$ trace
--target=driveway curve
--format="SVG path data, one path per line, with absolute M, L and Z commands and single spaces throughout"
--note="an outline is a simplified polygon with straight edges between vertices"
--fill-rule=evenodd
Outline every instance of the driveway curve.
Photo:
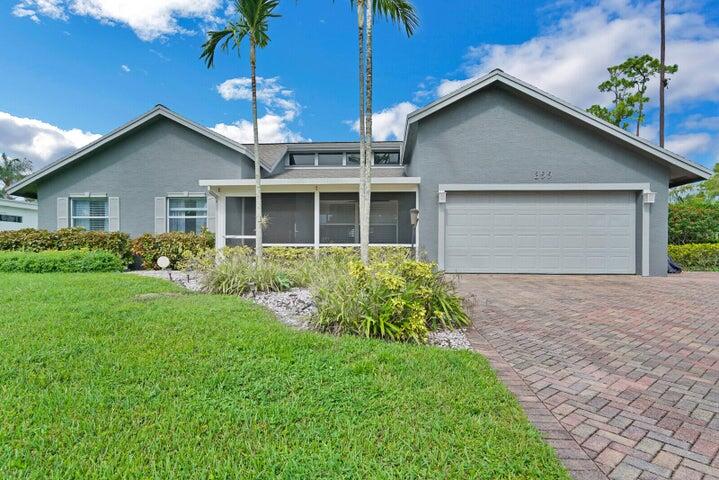
M 616 479 L 658 478 L 691 479 L 719 479 L 719 273 L 686 273 L 671 277 L 603 276 L 470 275 L 456 276 L 461 293 L 473 296 L 473 326 L 469 336 L 474 348 L 487 356 L 523 405 L 530 419 L 537 425 L 576 478 L 597 478 L 603 475 Z

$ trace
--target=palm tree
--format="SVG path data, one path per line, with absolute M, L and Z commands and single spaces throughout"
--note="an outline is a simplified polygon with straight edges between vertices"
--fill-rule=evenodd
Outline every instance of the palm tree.
M 359 53 L 360 117 L 360 184 L 359 188 L 360 212 L 360 247 L 362 262 L 367 263 L 369 259 L 369 238 L 371 194 L 371 168 L 373 155 L 372 148 L 372 123 L 373 59 L 373 22 L 375 13 L 388 20 L 403 27 L 408 36 L 412 36 L 419 22 L 415 8 L 409 0 L 356 0 L 358 15 L 359 39 Z M 363 34 L 366 28 L 366 51 L 363 59 Z M 362 27 L 366 21 L 366 27 Z
M 659 143 L 661 147 L 664 147 L 665 128 L 665 90 L 667 86 L 667 82 L 665 78 L 666 51 L 665 50 L 666 39 L 665 26 L 665 0 L 660 0 L 660 56 L 659 105 Z
M 2 153 L 0 165 L 0 180 L 3 184 L 3 186 L 0 190 L 0 195 L 4 198 L 9 198 L 6 192 L 9 187 L 14 183 L 24 178 L 32 169 L 32 162 L 26 159 L 12 158 L 8 157 L 6 153 Z
M 279 17 L 274 11 L 279 4 L 279 0 L 235 0 L 234 8 L 238 18 L 234 21 L 229 21 L 223 30 L 208 32 L 207 39 L 203 45 L 201 57 L 209 68 L 214 67 L 214 59 L 218 44 L 225 53 L 232 48 L 239 53 L 242 42 L 246 36 L 249 40 L 251 76 L 253 132 L 254 149 L 256 216 L 255 226 L 256 242 L 256 254 L 258 259 L 262 259 L 262 222 L 261 179 L 257 107 L 256 58 L 256 47 L 263 48 L 267 46 L 270 40 L 268 33 L 268 26 L 270 18 Z

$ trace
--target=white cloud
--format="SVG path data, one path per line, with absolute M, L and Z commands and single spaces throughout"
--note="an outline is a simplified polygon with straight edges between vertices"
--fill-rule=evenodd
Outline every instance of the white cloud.
M 301 110 L 301 106 L 294 98 L 294 92 L 280 84 L 279 77 L 273 77 L 269 78 L 257 77 L 257 97 L 258 101 L 270 109 L 277 109 L 283 112 L 283 116 L 289 121 L 294 120 Z M 226 100 L 242 100 L 251 101 L 251 78 L 247 77 L 240 77 L 227 80 L 217 86 L 218 93 Z
M 707 117 L 697 114 L 688 116 L 682 123 L 681 126 L 684 128 L 693 130 L 698 129 L 719 130 L 719 116 L 713 116 Z
M 707 151 L 711 144 L 713 138 L 707 133 L 703 132 L 701 133 L 678 134 L 667 137 L 666 148 L 681 155 L 686 156 Z
M 131 70 L 127 65 L 123 64 L 122 63 L 121 67 L 120 67 L 123 72 L 127 73 L 131 72 Z
M 257 100 L 267 108 L 267 113 L 258 119 L 259 140 L 264 143 L 276 143 L 308 141 L 300 132 L 292 130 L 289 124 L 295 120 L 301 112 L 302 106 L 295 100 L 293 91 L 281 84 L 278 77 L 265 78 L 257 77 Z M 217 86 L 217 92 L 226 100 L 238 100 L 251 101 L 251 78 L 245 77 L 240 77 L 227 80 Z M 253 143 L 253 130 L 251 121 L 242 119 L 229 124 L 220 123 L 211 128 L 219 133 L 242 143 Z
M 469 79 L 478 77 L 494 68 L 501 68 L 505 71 L 581 107 L 586 107 L 594 103 L 607 103 L 609 98 L 598 92 L 596 86 L 607 77 L 606 67 L 620 62 L 632 55 L 648 53 L 658 56 L 658 6 L 656 2 L 621 0 L 601 0 L 594 5 L 569 12 L 553 27 L 540 35 L 520 44 L 509 45 L 497 44 L 483 44 L 469 48 L 463 69 L 468 78 L 442 80 L 436 91 L 441 96 L 460 86 Z M 679 71 L 671 81 L 668 96 L 669 104 L 688 100 L 719 101 L 719 69 L 707 67 L 719 64 L 719 28 L 709 25 L 701 14 L 688 11 L 673 11 L 667 15 L 667 63 L 679 63 Z M 657 86 L 650 86 L 650 93 L 656 90 Z
M 399 140 L 403 139 L 406 120 L 408 114 L 417 109 L 417 106 L 410 102 L 401 102 L 378 112 L 372 114 L 373 140 L 377 141 L 392 140 Z M 353 131 L 359 132 L 359 120 L 345 122 L 351 125 Z
M 17 117 L 5 112 L 0 112 L 0 147 L 7 153 L 32 160 L 36 169 L 51 160 L 57 159 L 97 139 L 100 135 L 78 129 L 65 130 L 40 120 L 27 118 Z
M 308 141 L 300 133 L 292 130 L 287 126 L 287 121 L 284 117 L 269 113 L 258 119 L 259 141 L 263 143 L 274 143 L 295 142 Z M 240 143 L 253 143 L 253 126 L 251 121 L 242 119 L 230 124 L 220 123 L 210 128 L 213 130 Z
M 224 3 L 220 0 L 21 0 L 13 7 L 13 14 L 20 17 L 28 17 L 37 22 L 42 15 L 57 20 L 67 20 L 70 14 L 90 17 L 109 25 L 119 24 L 129 26 L 141 40 L 150 41 L 168 35 L 179 33 L 188 34 L 193 31 L 180 25 L 179 19 L 191 19 L 212 22 L 217 20 L 214 14 Z
M 14 6 L 12 12 L 16 17 L 28 17 L 36 23 L 40 22 L 39 15 L 46 16 L 52 19 L 59 20 L 67 20 L 67 15 L 63 6 L 64 0 L 22 0 Z

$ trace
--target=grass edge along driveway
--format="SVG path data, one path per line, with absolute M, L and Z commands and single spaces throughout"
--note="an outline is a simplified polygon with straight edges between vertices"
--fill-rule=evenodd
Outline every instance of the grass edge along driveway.
M 552 451 L 526 419 L 515 399 L 497 379 L 486 361 L 477 354 L 347 337 L 334 337 L 291 330 L 273 319 L 269 312 L 235 297 L 191 294 L 166 281 L 123 274 L 1 274 L 0 285 L 0 478 L 543 478 L 569 478 Z

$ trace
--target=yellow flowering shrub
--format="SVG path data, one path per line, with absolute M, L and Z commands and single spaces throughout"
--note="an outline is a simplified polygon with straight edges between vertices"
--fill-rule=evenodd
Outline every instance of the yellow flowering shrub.
M 445 280 L 434 264 L 415 261 L 405 257 L 399 260 L 384 259 L 372 262 L 367 266 L 357 260 L 349 261 L 345 268 L 331 277 L 326 277 L 314 286 L 314 296 L 319 310 L 314 320 L 321 329 L 338 333 L 351 333 L 365 336 L 420 343 L 426 342 L 429 331 L 441 328 L 455 328 L 469 325 L 469 319 L 464 311 L 462 299 L 456 294 L 453 284 Z

